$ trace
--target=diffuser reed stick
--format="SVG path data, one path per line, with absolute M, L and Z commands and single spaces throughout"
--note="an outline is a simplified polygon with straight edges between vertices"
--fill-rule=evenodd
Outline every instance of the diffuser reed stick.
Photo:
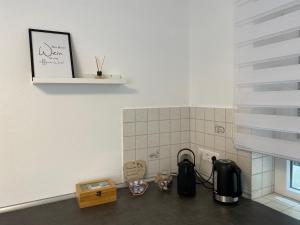
M 99 58 L 95 56 L 96 63 L 97 69 L 97 76 L 101 77 L 102 75 L 102 70 L 105 60 L 106 56 L 105 56 L 99 60 Z
M 104 56 L 102 61 L 101 68 L 101 72 L 103 67 L 103 66 L 106 56 Z
M 97 71 L 99 71 L 99 66 L 98 59 L 95 55 L 96 67 L 97 65 Z

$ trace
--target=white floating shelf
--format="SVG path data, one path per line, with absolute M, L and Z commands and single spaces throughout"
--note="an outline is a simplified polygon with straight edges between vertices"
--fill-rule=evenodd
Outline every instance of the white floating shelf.
M 32 81 L 33 84 L 124 84 L 126 83 L 126 79 L 122 78 L 104 78 L 100 79 L 94 78 L 33 78 Z

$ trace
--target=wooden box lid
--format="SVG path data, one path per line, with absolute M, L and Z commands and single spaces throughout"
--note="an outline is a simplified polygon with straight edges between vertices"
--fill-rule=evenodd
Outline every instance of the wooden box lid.
M 97 191 L 103 191 L 111 189 L 116 189 L 116 187 L 114 183 L 111 179 L 93 179 L 95 180 L 90 180 L 76 184 L 76 192 L 81 195 L 86 193 L 86 194 Z

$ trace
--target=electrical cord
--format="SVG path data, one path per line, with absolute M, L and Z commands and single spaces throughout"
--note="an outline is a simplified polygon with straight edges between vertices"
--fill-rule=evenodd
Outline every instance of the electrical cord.
M 211 173 L 208 179 L 204 179 L 199 172 L 195 169 L 195 172 L 197 177 L 200 181 L 201 182 L 197 181 L 199 182 L 196 181 L 196 185 L 197 184 L 203 185 L 205 188 L 209 189 L 213 189 L 212 185 L 214 184 L 210 182 L 211 177 L 212 178 L 214 170 L 213 169 L 214 162 L 216 161 L 216 157 L 214 155 L 212 158 L 212 168 Z M 206 186 L 206 182 L 207 183 L 210 185 L 212 186 L 210 187 Z
M 208 179 L 205 179 L 201 176 L 197 170 L 195 170 L 196 172 L 197 177 L 200 181 L 201 182 L 197 181 L 196 180 L 196 184 L 204 185 L 202 186 L 208 189 L 213 189 L 212 185 L 214 185 L 210 182 L 209 181 L 211 178 L 213 173 L 211 173 Z M 209 186 L 205 185 L 207 184 L 211 185 Z
M 208 181 L 210 180 L 212 176 L 212 172 L 210 175 L 207 179 L 203 178 L 200 173 L 196 170 L 195 170 L 197 178 L 201 181 L 197 182 L 197 184 L 211 183 Z

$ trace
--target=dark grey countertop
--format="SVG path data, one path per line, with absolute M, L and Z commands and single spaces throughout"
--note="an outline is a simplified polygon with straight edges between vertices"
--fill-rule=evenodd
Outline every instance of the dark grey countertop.
M 300 221 L 294 219 L 286 215 L 260 204 L 250 200 L 242 198 L 238 204 L 230 205 L 219 204 L 212 199 L 211 191 L 201 186 L 197 186 L 197 193 L 195 197 L 191 198 L 183 198 L 178 196 L 176 190 L 176 183 L 173 183 L 173 189 L 168 193 L 162 193 L 153 182 L 150 186 L 145 195 L 138 197 L 134 197 L 130 196 L 127 189 L 119 189 L 117 202 L 84 209 L 79 209 L 75 199 L 71 199 L 12 212 L 0 214 L 0 225 L 101 225 L 139 225 L 137 224 L 149 225 L 222 225 L 300 225 Z

